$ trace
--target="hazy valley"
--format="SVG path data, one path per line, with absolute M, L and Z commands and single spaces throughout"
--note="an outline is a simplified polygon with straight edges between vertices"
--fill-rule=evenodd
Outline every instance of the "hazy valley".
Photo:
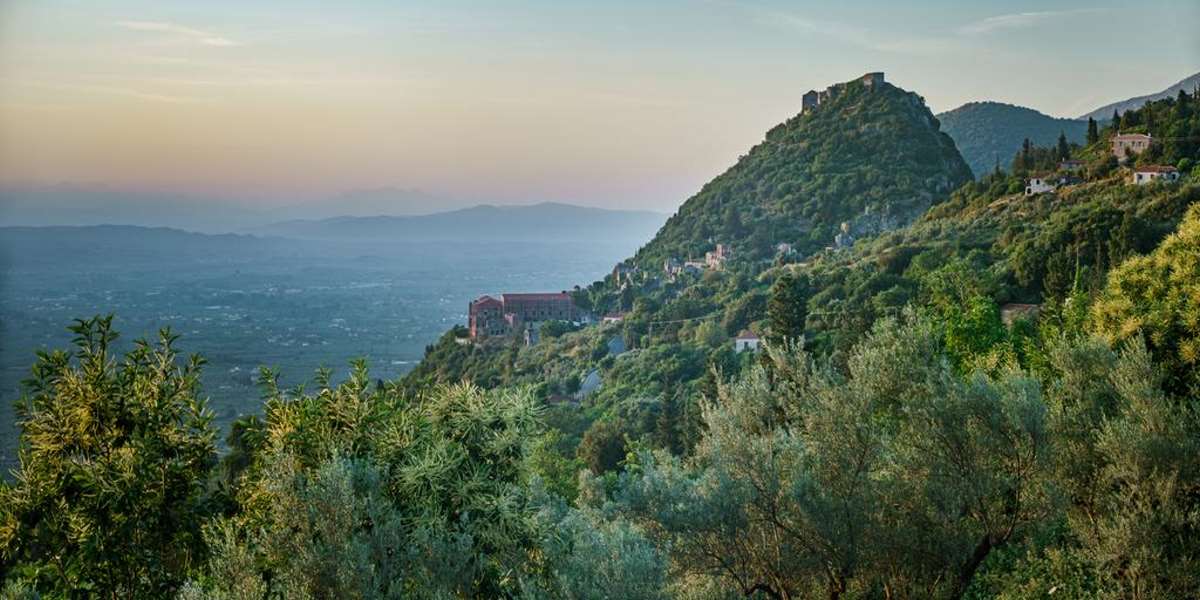
M 122 333 L 121 348 L 128 348 L 135 337 L 155 337 L 158 328 L 168 327 L 185 338 L 190 351 L 202 354 L 209 361 L 203 384 L 222 428 L 238 415 L 257 411 L 259 366 L 279 367 L 288 386 L 308 382 L 318 367 L 330 367 L 340 380 L 353 357 L 367 358 L 376 377 L 393 380 L 412 368 L 429 345 L 449 327 L 464 322 L 467 302 L 481 293 L 520 290 L 557 291 L 602 278 L 618 260 L 630 254 L 665 218 L 652 213 L 622 213 L 555 205 L 548 213 L 538 208 L 513 209 L 543 229 L 559 222 L 575 238 L 555 236 L 540 241 L 521 229 L 479 235 L 480 222 L 462 223 L 458 233 L 428 230 L 433 240 L 402 231 L 353 242 L 353 236 L 325 240 L 241 235 L 202 235 L 171 229 L 122 226 L 0 228 L 0 421 L 0 460 L 6 469 L 13 465 L 15 437 L 12 408 L 36 350 L 62 348 L 73 338 L 66 328 L 73 319 L 112 312 Z M 573 214 L 585 214 L 592 226 L 584 233 Z M 439 217 L 444 226 L 455 218 Z
M 0 8 L 0 535 L 0 600 L 84 599 L 675 600 L 1150 600 L 1200 597 L 1200 76 L 1195 63 L 1200 4 L 1163 0 L 1122 8 L 1078 0 L 1015 9 L 1010 2 L 496 3 L 134 3 L 12 3 Z M 1122 45 L 1096 34 L 1116 27 L 1136 41 Z

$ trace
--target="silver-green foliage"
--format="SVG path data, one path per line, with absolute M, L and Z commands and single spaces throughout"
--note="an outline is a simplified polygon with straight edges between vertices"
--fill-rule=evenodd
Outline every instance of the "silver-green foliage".
M 692 460 L 645 453 L 624 477 L 610 509 L 629 516 L 671 553 L 673 571 L 679 575 L 715 580 L 731 591 L 782 598 L 883 592 L 923 596 L 959 593 L 992 547 L 1002 545 L 1047 513 L 1053 506 L 1045 484 L 1049 468 L 1044 405 L 1035 382 L 1016 371 L 996 377 L 960 377 L 941 356 L 936 329 L 919 319 L 882 324 L 850 359 L 848 373 L 841 375 L 802 354 L 771 350 L 769 367 L 759 367 L 740 381 L 724 387 L 704 415 L 707 430 Z
M 418 398 L 407 397 L 395 386 L 371 386 L 364 366 L 358 364 L 346 383 L 332 387 L 323 373 L 316 393 L 284 392 L 272 386 L 273 376 L 266 374 L 269 396 L 252 466 L 237 480 L 238 512 L 210 523 L 206 536 L 212 556 L 204 573 L 184 590 L 185 599 L 513 597 L 578 599 L 607 597 L 660 598 L 664 572 L 662 555 L 628 522 L 606 520 L 567 506 L 562 500 L 544 493 L 530 469 L 531 454 L 540 433 L 538 410 L 527 392 L 519 391 L 486 392 L 469 385 L 441 386 Z

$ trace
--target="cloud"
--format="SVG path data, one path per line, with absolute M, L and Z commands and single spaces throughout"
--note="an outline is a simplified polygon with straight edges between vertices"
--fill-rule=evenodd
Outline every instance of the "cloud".
M 839 22 L 814 19 L 794 13 L 776 12 L 760 12 L 757 17 L 763 23 L 809 34 L 824 36 L 848 45 L 872 51 L 915 55 L 944 53 L 949 47 L 947 40 L 937 37 L 894 36 L 858 26 Z
M 182 37 L 203 45 L 218 47 L 226 47 L 239 46 L 239 43 L 224 37 L 204 31 L 167 22 L 145 21 L 118 21 L 116 25 L 128 30 L 164 33 Z
M 1052 19 L 1089 13 L 1100 12 L 1104 9 L 1074 9 L 1076 10 L 1025 12 L 992 16 L 959 27 L 956 31 L 961 35 L 971 35 L 986 34 L 998 30 L 1027 28 Z

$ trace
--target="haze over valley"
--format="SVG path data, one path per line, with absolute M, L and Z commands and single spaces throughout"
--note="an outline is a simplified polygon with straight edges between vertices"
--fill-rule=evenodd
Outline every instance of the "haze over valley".
M 287 598 L 605 600 L 1200 599 L 1200 2 L 1143 0 L 1132 6 L 1089 0 L 628 1 L 195 2 L 190 0 L 14 0 L 0 4 L 0 599 L 274 600 Z
M 318 367 L 330 367 L 340 380 L 352 358 L 367 358 L 376 377 L 391 380 L 407 372 L 444 330 L 465 321 L 467 302 L 480 293 L 520 289 L 557 291 L 598 280 L 657 229 L 665 215 L 600 211 L 612 221 L 596 220 L 596 211 L 558 206 L 544 214 L 537 206 L 518 210 L 541 228 L 556 218 L 575 238 L 553 235 L 541 239 L 520 228 L 503 235 L 480 234 L 479 223 L 464 223 L 459 236 L 431 230 L 432 237 L 406 235 L 309 239 L 248 235 L 204 235 L 173 229 L 126 226 L 0 228 L 0 421 L 0 462 L 8 469 L 15 459 L 12 408 L 36 350 L 62 348 L 73 338 L 66 328 L 74 319 L 113 312 L 126 349 L 136 337 L 154 338 L 159 328 L 168 327 L 188 340 L 188 350 L 203 354 L 209 362 L 204 387 L 222 428 L 238 415 L 255 410 L 259 366 L 277 367 L 288 385 L 307 382 Z M 587 232 L 567 215 L 576 210 L 589 219 Z

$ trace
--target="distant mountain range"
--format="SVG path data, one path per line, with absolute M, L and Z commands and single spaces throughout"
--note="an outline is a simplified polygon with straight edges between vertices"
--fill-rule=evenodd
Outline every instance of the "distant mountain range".
M 652 236 L 666 219 L 666 215 L 647 211 L 612 210 L 555 203 L 543 203 L 523 206 L 503 206 L 483 205 L 452 211 L 420 216 L 339 217 L 319 220 L 293 220 L 245 229 L 247 233 L 302 239 L 361 241 L 368 240 L 391 241 L 521 241 L 644 240 Z
M 79 226 L 113 224 L 176 228 L 207 233 L 222 233 L 294 219 L 320 219 L 341 216 L 404 216 L 429 214 L 464 208 L 474 204 L 466 200 L 442 197 L 415 189 L 385 188 L 349 191 L 335 196 L 296 203 L 276 208 L 255 208 L 252 203 L 229 198 L 123 190 L 101 186 L 62 185 L 8 186 L 0 188 L 0 226 Z
M 1146 102 L 1160 99 L 1170 96 L 1176 96 L 1181 89 L 1191 93 L 1200 85 L 1200 73 L 1196 73 L 1176 83 L 1157 93 L 1136 97 L 1108 104 L 1083 115 L 1078 118 L 1086 121 L 1089 117 L 1099 120 L 1109 120 L 1114 112 L 1122 113 L 1127 110 L 1141 108 Z
M 77 227 L 107 225 L 127 225 L 145 228 L 167 228 L 211 234 L 248 233 L 324 239 L 365 239 L 451 240 L 464 238 L 500 240 L 519 239 L 525 235 L 544 238 L 569 239 L 580 237 L 595 239 L 609 235 L 642 235 L 638 242 L 650 237 L 667 216 L 651 212 L 611 210 L 554 203 L 514 206 L 471 205 L 466 200 L 441 197 L 418 190 L 391 188 L 350 191 L 336 196 L 269 209 L 255 209 L 233 199 L 177 194 L 163 194 L 71 185 L 0 187 L 0 227 Z
M 1056 144 L 1059 134 L 1064 132 L 1070 142 L 1081 143 L 1086 139 L 1087 121 L 1052 117 L 1029 108 L 996 102 L 972 102 L 950 111 L 937 115 L 943 131 L 951 137 L 976 176 L 980 177 L 994 169 L 997 161 L 1003 170 L 1008 170 L 1014 156 L 1027 138 L 1040 147 Z
M 0 226 L 83 226 L 113 224 L 153 227 L 170 227 L 210 233 L 226 232 L 240 226 L 263 221 L 263 216 L 240 203 L 227 199 L 176 194 L 139 192 L 105 187 L 62 184 L 63 185 L 7 186 L 0 189 Z
M 225 261 L 240 257 L 293 252 L 296 243 L 292 241 L 237 234 L 205 234 L 164 227 L 147 227 L 127 225 L 96 225 L 86 226 L 0 227 L 0 267 L 18 260 L 25 267 L 44 264 L 61 265 L 104 261 L 113 264 L 163 263 L 202 256 L 211 261 Z
M 393 187 L 353 190 L 324 199 L 294 204 L 264 212 L 263 216 L 274 222 L 282 220 L 313 220 L 344 216 L 359 217 L 388 216 L 409 216 L 424 215 L 466 208 L 477 204 L 466 200 L 444 197 L 417 189 L 405 189 Z

